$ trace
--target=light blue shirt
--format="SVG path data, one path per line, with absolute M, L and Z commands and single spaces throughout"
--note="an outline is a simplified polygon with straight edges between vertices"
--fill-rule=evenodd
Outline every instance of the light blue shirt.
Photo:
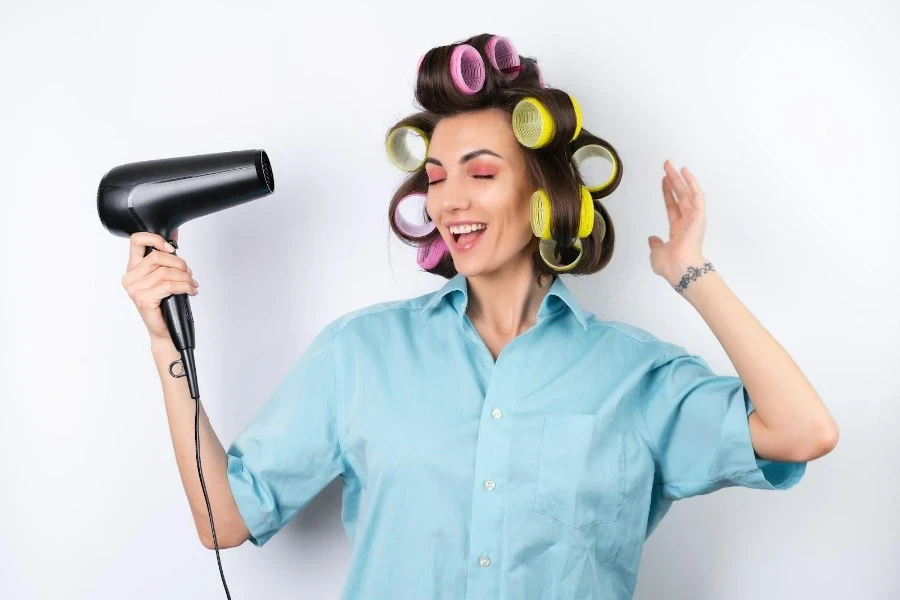
M 468 298 L 466 277 L 457 274 L 435 293 L 361 308 L 332 321 L 317 336 L 227 452 L 227 478 L 254 545 L 262 546 L 338 475 L 343 481 L 342 521 L 353 550 L 342 599 L 631 599 L 644 543 L 674 501 L 731 486 L 785 490 L 797 484 L 807 464 L 765 461 L 754 455 L 747 419 L 753 407 L 739 377 L 714 374 L 703 359 L 629 324 L 601 320 L 581 308 L 558 276 L 540 306 L 535 325 L 505 345 L 496 363 L 465 312 Z

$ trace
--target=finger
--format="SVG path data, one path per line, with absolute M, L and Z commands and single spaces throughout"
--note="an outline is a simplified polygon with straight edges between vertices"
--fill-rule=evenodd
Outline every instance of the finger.
M 694 205 L 700 210 L 705 210 L 705 196 L 698 182 L 692 173 L 685 166 L 682 171 L 682 172 L 692 192 Z
M 691 192 L 687 185 L 672 165 L 668 159 L 664 164 L 664 168 L 669 179 L 669 183 L 674 190 L 678 202 L 682 208 L 692 209 Z
M 175 250 L 166 247 L 167 241 L 160 235 L 149 232 L 136 232 L 130 236 L 130 246 L 127 270 L 134 268 L 141 260 L 144 256 L 146 247 L 152 247 L 163 252 L 170 253 Z
M 141 290 L 151 288 L 165 281 L 171 281 L 188 282 L 194 287 L 199 287 L 199 283 L 189 274 L 179 268 L 167 267 L 163 266 L 158 268 L 150 274 L 144 277 L 136 278 L 125 286 L 129 296 L 134 297 L 135 293 Z
M 192 271 L 183 258 L 164 252 L 159 252 L 155 251 L 142 258 L 136 266 L 131 269 L 123 276 L 122 281 L 123 285 L 127 287 L 132 282 L 145 277 L 160 267 L 170 267 L 181 270 L 188 274 L 192 274 Z
M 672 225 L 681 215 L 680 209 L 677 204 L 667 178 L 663 176 L 662 181 L 662 185 L 669 224 Z
M 198 293 L 190 283 L 178 281 L 165 281 L 151 287 L 137 291 L 134 296 L 134 301 L 136 306 L 141 309 L 152 308 L 158 306 L 163 299 L 171 295 L 178 294 L 184 294 L 195 295 Z

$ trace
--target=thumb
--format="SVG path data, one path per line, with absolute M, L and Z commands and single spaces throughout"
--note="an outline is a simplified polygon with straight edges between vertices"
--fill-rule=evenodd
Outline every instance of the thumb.
M 657 236 L 649 236 L 648 241 L 651 251 L 656 249 L 664 244 L 662 240 Z

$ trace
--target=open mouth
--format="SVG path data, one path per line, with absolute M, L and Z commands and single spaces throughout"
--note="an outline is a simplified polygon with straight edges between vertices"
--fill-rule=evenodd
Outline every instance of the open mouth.
M 477 228 L 467 231 L 459 232 L 455 233 L 451 231 L 452 236 L 455 244 L 458 248 L 462 249 L 470 247 L 483 235 L 487 227 L 486 225 L 480 224 Z

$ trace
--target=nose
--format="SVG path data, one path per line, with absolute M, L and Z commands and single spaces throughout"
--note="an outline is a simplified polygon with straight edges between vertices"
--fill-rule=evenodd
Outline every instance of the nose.
M 469 196 L 469 191 L 466 186 L 458 181 L 458 177 L 448 173 L 444 181 L 435 186 L 430 186 L 428 194 L 429 205 L 433 202 L 433 206 L 438 210 L 446 214 L 451 214 L 455 212 L 469 208 L 471 204 Z

